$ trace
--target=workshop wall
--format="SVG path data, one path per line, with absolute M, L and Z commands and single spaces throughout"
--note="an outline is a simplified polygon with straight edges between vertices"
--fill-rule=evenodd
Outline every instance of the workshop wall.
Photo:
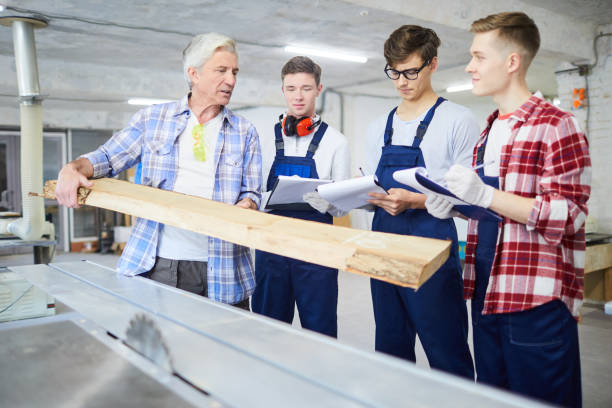
M 599 56 L 597 65 L 588 76 L 582 76 L 577 72 L 557 73 L 558 90 L 561 103 L 560 107 L 573 113 L 579 120 L 583 130 L 587 133 L 592 163 L 592 190 L 589 202 L 589 214 L 593 221 L 593 230 L 601 232 L 612 232 L 612 214 L 609 210 L 612 199 L 612 184 L 609 177 L 612 172 L 612 132 L 612 37 L 601 37 L 596 44 Z M 612 24 L 600 27 L 597 32 L 612 33 Z M 580 100 L 580 88 L 584 88 L 584 99 Z M 574 89 L 578 90 L 575 95 Z

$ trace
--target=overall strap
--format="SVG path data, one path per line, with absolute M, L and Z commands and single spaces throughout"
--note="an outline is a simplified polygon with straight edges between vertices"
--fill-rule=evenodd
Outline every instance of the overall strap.
M 396 110 L 397 112 L 397 107 L 396 107 L 391 110 L 391 111 L 388 116 L 385 129 L 384 136 L 384 145 L 387 146 L 392 144 L 393 126 L 393 120 Z
M 274 129 L 275 133 L 275 137 L 276 155 L 282 157 L 284 156 L 284 143 L 282 135 L 281 124 L 277 122 Z
M 323 136 L 326 131 L 328 126 L 325 122 L 321 122 L 321 123 L 318 128 L 313 137 L 309 146 L 305 157 L 309 158 L 313 158 L 314 154 L 316 151 Z
M 484 177 L 484 166 L 481 165 L 484 163 L 484 158 L 486 146 L 488 139 L 488 132 L 484 140 L 483 144 L 477 148 L 476 165 L 477 167 L 480 166 L 477 170 L 479 177 Z
M 490 130 L 491 129 L 487 129 L 487 134 L 486 132 L 485 138 L 481 146 L 477 147 L 476 165 L 477 167 L 476 171 L 478 175 L 486 184 L 491 186 L 495 188 L 499 188 L 499 177 L 485 176 L 485 166 L 483 166 L 486 147 Z
M 478 147 L 477 151 L 476 162 L 476 166 L 481 166 L 484 162 L 484 158 L 486 146 L 488 141 L 488 137 L 491 130 L 493 124 L 499 115 L 499 111 L 498 110 L 493 113 L 494 119 L 488 123 L 487 127 L 485 130 L 486 132 L 484 140 L 481 146 Z M 482 178 L 484 175 L 484 166 L 477 170 L 478 175 Z
M 428 111 L 425 117 L 418 126 L 417 130 L 416 135 L 413 141 L 412 147 L 418 147 L 423 139 L 430 124 L 434 116 L 436 108 L 443 102 L 447 99 L 439 97 L 436 102 Z

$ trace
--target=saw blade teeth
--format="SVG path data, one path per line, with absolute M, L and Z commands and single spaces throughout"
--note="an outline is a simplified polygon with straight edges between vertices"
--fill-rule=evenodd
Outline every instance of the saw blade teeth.
M 153 319 L 144 314 L 136 314 L 130 321 L 129 325 L 126 331 L 125 342 L 126 344 L 157 365 L 166 370 L 172 372 L 173 366 L 171 357 L 168 346 L 164 340 L 161 332 Z

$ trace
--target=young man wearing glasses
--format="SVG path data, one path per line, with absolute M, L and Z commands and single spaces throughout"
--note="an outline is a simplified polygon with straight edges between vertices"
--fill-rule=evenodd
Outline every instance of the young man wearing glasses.
M 287 113 L 281 116 L 274 127 L 273 137 L 262 139 L 263 173 L 267 181 L 263 201 L 265 203 L 279 176 L 299 176 L 309 178 L 331 179 L 338 181 L 349 178 L 349 147 L 346 137 L 323 121 L 315 112 L 315 103 L 322 90 L 320 66 L 307 57 L 297 56 L 290 59 L 281 69 L 282 91 L 287 103 Z M 292 322 L 296 305 L 298 310 L 302 327 L 333 337 L 337 337 L 338 270 L 262 251 L 256 251 L 256 287 L 252 300 L 253 311 L 288 323 Z M 304 197 L 308 203 L 298 208 L 271 210 L 272 214 L 331 224 L 334 216 L 345 215 L 315 193 L 310 193 Z
M 467 342 L 468 323 L 466 306 L 462 296 L 463 290 L 456 229 L 452 219 L 440 220 L 428 214 L 425 208 L 425 195 L 410 190 L 393 179 L 394 171 L 415 167 L 425 167 L 432 179 L 440 182 L 448 169 L 454 164 L 470 165 L 472 151 L 479 133 L 475 119 L 468 109 L 438 97 L 432 88 L 431 77 L 438 67 L 437 49 L 441 42 L 433 30 L 413 25 L 405 25 L 393 32 L 385 42 L 384 53 L 387 63 L 385 71 L 394 84 L 402 100 L 399 106 L 370 125 L 368 131 L 367 152 L 367 168 L 375 173 L 388 194 L 371 194 L 375 210 L 372 229 L 377 231 L 452 240 L 450 257 L 433 276 L 417 291 L 376 280 L 370 280 L 376 328 L 376 350 L 415 362 L 415 338 L 418 333 L 431 367 L 472 379 L 474 375 L 473 365 Z

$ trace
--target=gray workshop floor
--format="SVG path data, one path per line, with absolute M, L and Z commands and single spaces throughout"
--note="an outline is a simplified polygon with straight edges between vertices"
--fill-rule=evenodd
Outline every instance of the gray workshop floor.
M 612 316 L 605 315 L 601 307 L 590 306 L 583 307 L 582 322 L 579 327 L 582 369 L 583 402 L 585 408 L 608 408 L 612 406 L 612 389 L 610 385 L 612 380 Z M 338 315 L 339 341 L 363 350 L 374 350 L 374 324 L 369 283 L 368 279 L 358 275 L 340 272 L 339 283 L 339 296 Z M 76 253 L 58 253 L 52 262 L 65 262 L 85 259 L 114 268 L 118 257 L 115 255 L 86 254 Z M 33 255 L 12 255 L 0 256 L 0 267 L 31 264 Z M 419 343 L 417 349 L 417 366 L 428 367 L 427 359 Z M 300 327 L 296 312 L 295 326 Z M 470 338 L 470 348 L 472 343 Z

